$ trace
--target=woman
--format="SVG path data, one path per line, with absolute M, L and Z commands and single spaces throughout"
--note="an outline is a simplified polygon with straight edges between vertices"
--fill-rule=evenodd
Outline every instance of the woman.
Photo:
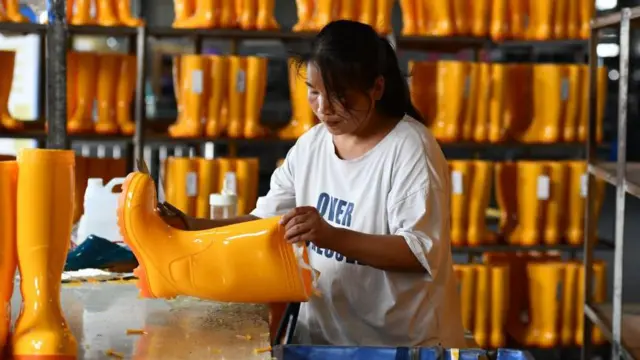
M 301 344 L 405 346 L 424 346 L 465 347 L 459 301 L 452 265 L 449 223 L 449 204 L 450 188 L 447 163 L 436 141 L 419 119 L 410 101 L 407 83 L 402 74 L 393 48 L 368 25 L 350 21 L 337 21 L 329 24 L 316 36 L 310 56 L 300 59 L 300 66 L 307 66 L 308 101 L 321 123 L 303 135 L 289 152 L 283 164 L 272 175 L 270 192 L 259 200 L 251 215 L 228 220 L 187 219 L 188 228 L 196 230 L 281 215 L 288 242 L 305 242 L 309 245 L 311 266 L 320 272 L 319 287 L 321 294 L 301 306 L 295 338 Z

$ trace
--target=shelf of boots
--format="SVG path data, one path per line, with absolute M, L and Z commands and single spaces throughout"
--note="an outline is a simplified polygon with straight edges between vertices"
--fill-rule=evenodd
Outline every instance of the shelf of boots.
M 4 22 L 0 22 L 0 33 L 28 34 L 35 33 L 44 34 L 47 30 L 47 25 L 43 24 L 31 23 Z
M 622 10 L 605 15 L 599 16 L 592 20 L 591 25 L 593 29 L 599 29 L 618 26 L 621 22 L 622 18 Z M 640 20 L 640 5 L 635 7 L 629 8 L 630 12 L 630 18 L 632 26 L 636 27 L 640 26 L 640 22 L 637 20 Z
M 69 34 L 74 35 L 94 35 L 99 36 L 122 37 L 132 37 L 138 34 L 139 28 L 133 27 L 116 26 L 112 27 L 101 26 L 87 25 L 69 25 L 68 28 Z
M 626 174 L 623 185 L 626 192 L 636 197 L 640 198 L 640 163 L 626 163 Z M 589 164 L 588 169 L 591 174 L 598 178 L 602 179 L 612 185 L 616 186 L 617 164 L 613 162 L 606 162 L 604 163 L 596 163 Z
M 625 359 L 640 359 L 640 304 L 623 304 L 622 309 L 622 351 Z M 612 341 L 612 333 L 611 328 L 613 308 L 611 304 L 605 304 L 595 305 L 585 304 L 584 311 L 587 316 L 601 331 L 608 341 Z

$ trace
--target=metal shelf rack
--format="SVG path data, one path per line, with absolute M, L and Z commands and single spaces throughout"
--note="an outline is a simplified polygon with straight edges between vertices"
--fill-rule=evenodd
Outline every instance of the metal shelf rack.
M 618 12 L 593 19 L 589 49 L 590 82 L 589 95 L 590 102 L 587 152 L 588 170 L 590 174 L 588 182 L 587 203 L 585 214 L 585 234 L 589 234 L 595 225 L 592 216 L 595 190 L 593 178 L 600 178 L 616 187 L 616 195 L 614 267 L 613 305 L 593 305 L 593 272 L 592 267 L 594 244 L 586 235 L 584 245 L 585 290 L 583 348 L 582 360 L 590 359 L 592 348 L 592 325 L 595 324 L 610 341 L 612 345 L 612 359 L 640 359 L 640 304 L 622 304 L 623 263 L 625 214 L 625 198 L 627 194 L 640 197 L 640 163 L 627 163 L 626 158 L 629 67 L 630 37 L 632 26 L 640 26 L 640 7 L 622 9 Z M 598 162 L 595 151 L 597 104 L 597 88 L 596 84 L 597 58 L 596 50 L 599 31 L 604 28 L 614 28 L 619 26 L 620 56 L 619 72 L 618 117 L 617 122 L 618 128 L 617 161 L 610 163 Z

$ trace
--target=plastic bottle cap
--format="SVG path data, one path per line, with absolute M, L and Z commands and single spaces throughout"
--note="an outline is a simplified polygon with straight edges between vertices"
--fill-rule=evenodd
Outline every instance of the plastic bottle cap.
M 215 194 L 210 194 L 209 200 L 210 204 L 210 206 L 216 206 L 220 207 L 227 206 L 232 206 L 236 205 L 236 201 L 237 197 L 235 195 L 227 194 L 221 194 L 213 193 Z
M 89 186 L 97 187 L 101 187 L 104 185 L 103 180 L 102 178 L 89 178 L 87 184 Z

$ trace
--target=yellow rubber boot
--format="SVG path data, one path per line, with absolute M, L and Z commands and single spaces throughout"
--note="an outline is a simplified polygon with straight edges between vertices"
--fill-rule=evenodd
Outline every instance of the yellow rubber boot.
M 540 336 L 538 340 L 538 345 L 543 348 L 551 348 L 557 345 L 559 340 L 558 325 L 560 318 L 560 298 L 562 295 L 563 264 L 555 262 L 538 263 L 534 267 L 536 273 L 535 277 L 540 295 Z
M 259 0 L 239 0 L 243 2 L 241 8 L 242 11 L 239 15 L 239 19 L 240 27 L 245 30 L 254 30 L 257 28 L 257 24 L 258 4 Z
M 584 85 L 581 80 L 580 67 L 579 65 L 565 65 L 568 85 L 568 94 L 564 112 L 562 141 L 567 142 L 575 142 L 577 139 L 577 128 L 580 109 L 581 97 L 582 93 L 580 87 Z
M 143 25 L 145 23 L 142 20 L 133 16 L 131 10 L 131 0 L 117 0 L 116 7 L 117 5 L 117 14 L 121 24 L 125 26 L 132 27 L 138 27 Z
M 3 77 L 1 82 L 0 80 L 0 126 L 10 131 L 20 130 L 24 127 L 23 123 L 17 120 L 10 115 L 8 107 L 9 100 L 12 88 L 14 71 L 15 57 L 15 52 L 11 51 L 0 51 L 0 65 L 2 68 L 7 70 L 3 72 Z
M 392 31 L 392 25 L 391 21 L 392 13 L 392 9 L 394 4 L 394 0 L 376 0 L 376 13 L 375 28 L 377 32 L 381 35 L 389 35 Z
M 461 265 L 455 264 L 454 269 L 458 276 L 460 293 L 461 305 L 462 321 L 464 329 L 469 331 L 473 329 L 474 321 L 474 315 L 475 299 L 477 292 L 475 291 L 476 277 L 476 265 L 467 264 Z
M 296 302 L 307 301 L 312 293 L 312 273 L 307 268 L 308 256 L 306 248 L 288 244 L 284 239 L 284 230 L 279 224 L 279 217 L 255 221 L 203 231 L 182 231 L 167 226 L 156 211 L 157 201 L 153 181 L 147 174 L 133 173 L 127 177 L 120 200 L 119 213 L 119 225 L 126 242 L 134 252 L 140 264 L 136 272 L 140 280 L 142 295 L 147 297 L 170 298 L 180 295 L 187 295 L 216 301 L 261 303 L 278 302 Z
M 67 52 L 67 82 L 66 86 L 67 90 L 67 111 L 68 117 L 76 111 L 77 107 L 77 103 L 78 91 L 77 87 L 78 83 L 78 72 L 79 64 L 78 53 L 74 52 Z
M 377 0 L 360 0 L 360 15 L 359 22 L 370 25 L 375 28 L 376 14 L 376 10 Z M 324 1 L 331 1 L 329 0 L 318 0 L 322 3 Z
M 92 23 L 91 10 L 92 0 L 73 0 L 74 3 L 68 4 L 67 13 L 71 13 L 70 20 L 70 25 L 88 25 Z
M 210 94 L 208 100 L 208 116 L 206 124 L 206 135 L 209 137 L 220 137 L 226 129 L 226 124 L 222 116 L 222 106 L 227 94 L 229 81 L 228 76 L 228 62 L 226 57 L 217 55 L 209 57 L 211 66 L 210 73 Z
M 557 245 L 561 243 L 563 233 L 566 228 L 566 219 L 567 181 L 569 181 L 568 166 L 563 162 L 549 162 L 549 168 L 550 192 L 548 200 L 546 202 L 546 219 L 544 227 L 544 231 L 543 240 L 546 245 Z
M 518 188 L 512 184 L 517 184 L 518 178 L 518 167 L 516 162 L 500 162 L 495 164 L 495 180 L 496 198 L 498 206 L 500 210 L 499 231 L 506 239 L 509 244 L 519 244 L 520 240 L 518 231 Z
M 180 94 L 184 104 L 182 121 L 177 123 L 169 128 L 169 134 L 173 137 L 181 138 L 196 137 L 202 135 L 202 121 L 204 113 L 204 81 L 208 72 L 207 62 L 205 57 L 198 55 L 182 55 L 180 62 L 181 64 L 180 81 L 184 83 Z
M 594 294 L 593 301 L 594 304 L 601 304 L 605 302 L 607 295 L 606 272 L 606 264 L 601 261 L 595 261 L 593 264 L 593 278 L 594 282 L 593 287 Z M 592 336 L 593 344 L 600 345 L 605 344 L 607 341 L 601 331 L 594 325 Z
M 194 160 L 197 162 L 198 175 L 198 179 L 197 183 L 198 189 L 195 208 L 195 216 L 198 218 L 210 218 L 209 194 L 217 193 L 218 187 L 218 177 L 216 164 L 216 160 L 210 159 L 199 158 Z
M 254 139 L 264 136 L 267 132 L 265 128 L 260 125 L 260 117 L 265 96 L 267 81 L 267 58 L 254 56 L 250 56 L 246 58 L 247 68 L 246 77 L 246 99 L 244 111 L 245 116 L 244 131 L 244 137 L 248 139 Z
M 552 22 L 553 16 L 554 0 L 535 0 L 529 2 L 531 9 L 531 19 L 529 27 L 529 35 L 532 40 L 537 40 L 542 41 L 551 39 L 553 33 Z
M 183 23 L 188 19 L 194 14 L 194 4 L 192 0 L 174 0 L 174 11 L 175 15 L 173 24 L 174 28 L 177 24 Z
M 480 348 L 486 348 L 489 344 L 489 335 L 491 295 L 491 265 L 476 265 L 476 283 L 474 323 L 474 328 L 473 333 L 476 341 Z
M 245 215 L 251 212 L 254 208 L 256 203 L 259 171 L 259 164 L 257 158 L 244 158 L 235 160 L 235 170 L 237 178 L 238 189 L 237 193 L 238 197 L 238 204 L 237 209 L 239 215 Z
M 229 137 L 234 138 L 242 138 L 244 135 L 245 113 L 247 86 L 247 62 L 245 57 L 235 56 L 229 56 L 229 66 L 230 80 L 228 84 L 229 104 L 229 113 L 228 117 L 229 121 L 227 131 Z
M 490 267 L 491 285 L 491 307 L 490 311 L 491 317 L 491 323 L 489 341 L 488 343 L 491 348 L 495 349 L 504 347 L 506 344 L 506 320 L 509 301 L 508 297 L 510 292 L 509 289 L 509 267 L 504 265 L 493 265 Z
M 174 56 L 172 63 L 172 79 L 177 108 L 177 115 L 175 123 L 169 127 L 169 132 L 178 130 L 184 126 L 185 116 L 185 110 L 186 106 L 184 93 L 188 92 L 187 82 L 182 80 L 184 71 L 183 68 L 184 64 L 182 60 L 182 56 Z
M 96 90 L 98 63 L 98 58 L 95 54 L 89 53 L 76 53 L 78 59 L 76 107 L 74 113 L 68 113 L 67 131 L 71 134 L 91 131 L 93 128 L 93 123 L 92 116 Z
M 425 1 L 421 0 L 416 0 L 416 20 L 418 24 L 418 35 L 429 36 L 436 36 L 436 21 L 437 19 L 434 13 L 431 12 L 431 6 L 430 2 Z
M 221 28 L 235 28 L 238 24 L 238 13 L 236 13 L 236 9 L 235 0 L 219 0 L 219 6 L 220 18 L 219 23 Z
M 595 11 L 595 1 L 587 0 L 579 0 L 579 37 L 582 39 L 589 39 L 591 32 L 590 22 L 594 15 Z
M 507 39 L 509 35 L 509 25 L 508 18 L 509 14 L 508 9 L 508 0 L 494 0 L 492 4 L 490 5 L 486 1 L 482 8 L 479 6 L 474 8 L 474 25 L 472 29 L 472 35 L 480 37 L 486 36 L 488 31 L 493 40 L 498 41 L 502 41 Z M 490 13 L 492 19 L 488 20 L 486 17 Z M 486 10 L 490 6 L 491 6 L 490 12 Z M 488 28 L 487 27 L 486 23 L 489 23 Z
M 313 19 L 315 6 L 314 5 L 314 0 L 296 0 L 296 5 L 298 21 L 294 26 L 292 30 L 298 32 L 311 30 L 313 26 Z
M 563 346 L 574 346 L 574 339 L 576 319 L 575 307 L 577 294 L 577 284 L 579 264 L 575 262 L 570 262 L 564 265 L 563 293 L 562 298 L 562 321 L 560 337 L 560 341 Z
M 173 27 L 185 29 L 201 29 L 212 28 L 216 25 L 215 21 L 216 1 L 208 0 L 195 0 L 195 6 L 192 15 L 185 19 L 179 21 L 176 19 L 173 24 Z
M 278 23 L 275 18 L 275 0 L 262 0 L 258 2 L 257 27 L 258 30 L 278 30 L 280 27 Z
M 135 55 L 121 55 L 120 57 L 119 76 L 117 85 L 116 100 L 116 121 L 121 133 L 125 135 L 133 135 L 135 128 L 135 124 L 131 117 L 131 106 L 135 90 L 137 70 L 137 59 Z
M 451 173 L 451 185 L 452 189 L 451 196 L 451 242 L 453 246 L 457 247 L 465 245 L 467 241 L 468 219 L 469 214 L 468 210 L 471 185 L 474 178 L 474 169 L 473 162 L 464 160 L 455 160 L 449 162 Z
M 474 128 L 473 129 L 473 141 L 479 143 L 484 143 L 488 141 L 488 136 L 490 120 L 490 104 L 492 100 L 493 90 L 491 79 L 491 74 L 493 65 L 488 63 L 478 63 L 477 88 L 476 119 Z
M 285 140 L 294 140 L 297 133 L 296 129 L 299 125 L 300 120 L 299 115 L 299 109 L 296 91 L 297 77 L 299 76 L 297 67 L 293 59 L 288 59 L 288 80 L 289 86 L 290 102 L 292 113 L 292 117 L 287 125 L 278 131 L 278 138 Z
M 473 181 L 469 184 L 470 194 L 468 198 L 467 209 L 468 212 L 467 239 L 469 246 L 478 246 L 491 241 L 486 225 L 486 220 L 485 216 L 489 203 L 491 192 L 493 173 L 493 163 L 486 161 L 481 161 L 477 160 L 472 162 L 473 170 Z
M 521 40 L 526 38 L 527 29 L 525 25 L 528 21 L 529 17 L 529 11 L 528 0 L 507 0 L 509 21 L 509 37 L 512 39 L 517 39 Z
M 458 139 L 464 141 L 473 141 L 474 130 L 477 123 L 477 110 L 476 110 L 478 101 L 477 98 L 480 86 L 479 81 L 479 64 L 475 63 L 468 63 L 468 72 L 466 76 L 464 92 L 464 97 L 462 117 L 459 122 L 460 130 L 461 134 L 457 135 Z
M 98 110 L 97 113 L 97 120 L 95 124 L 95 132 L 99 134 L 116 134 L 119 129 L 116 120 L 115 112 L 116 108 L 116 94 L 120 63 L 117 55 L 111 54 L 103 54 L 99 56 L 97 90 L 97 95 L 96 97 Z
M 60 304 L 61 277 L 70 243 L 74 201 L 74 152 L 65 150 L 22 149 L 18 157 L 19 173 L 17 191 L 17 248 L 18 260 L 21 277 L 22 310 L 17 320 L 12 338 L 13 358 L 19 360 L 39 358 L 51 358 L 69 360 L 77 358 L 77 343 L 66 323 Z
M 555 0 L 553 6 L 553 38 L 558 39 L 568 39 L 568 19 L 569 3 L 575 1 L 567 0 Z
M 107 27 L 120 25 L 119 19 L 116 15 L 116 10 L 114 7 L 115 3 L 111 0 L 94 0 L 97 8 L 97 21 L 98 25 Z
M 579 37 L 581 24 L 580 23 L 580 13 L 579 15 L 581 4 L 579 1 L 569 1 L 567 7 L 567 39 L 578 39 Z
M 438 36 L 450 36 L 454 34 L 455 28 L 452 18 L 452 10 L 450 0 L 433 0 L 426 3 L 427 11 L 433 19 L 433 26 L 429 35 Z
M 317 124 L 317 120 L 308 101 L 308 92 L 306 84 L 307 78 L 307 74 L 306 67 L 303 66 L 299 71 L 300 75 L 296 77 L 297 84 L 296 82 L 295 90 L 298 103 L 298 109 L 300 117 L 299 125 L 296 128 L 295 138 L 297 138 Z
M 409 61 L 409 70 L 410 76 L 409 81 L 410 93 L 412 102 L 424 120 L 426 125 L 430 127 L 434 120 L 438 110 L 436 106 L 437 90 L 436 82 L 437 78 L 438 66 L 436 62 L 418 61 Z
M 541 316 L 541 290 L 537 268 L 540 264 L 537 262 L 531 261 L 527 263 L 527 277 L 529 288 L 528 290 L 529 294 L 529 321 L 524 338 L 524 343 L 528 346 L 538 346 L 542 328 Z
M 541 224 L 544 224 L 545 206 L 550 197 L 550 179 L 548 166 L 544 162 L 532 161 L 520 161 L 518 164 L 518 204 L 519 234 L 522 246 L 531 246 L 539 244 L 543 236 L 543 230 Z
M 460 121 L 463 117 L 463 109 L 465 98 L 467 95 L 465 88 L 469 67 L 467 63 L 455 61 L 440 61 L 438 64 L 437 95 L 438 97 L 437 102 L 438 112 L 432 128 L 434 136 L 440 141 L 444 143 L 448 143 L 456 141 L 461 130 Z
M 356 21 L 358 20 L 358 11 L 359 13 L 358 3 L 355 1 L 349 1 L 343 0 L 339 2 L 339 12 L 338 10 L 339 19 L 349 20 Z
M 576 287 L 577 288 L 576 295 L 576 302 L 574 306 L 576 313 L 575 331 L 574 336 L 574 341 L 575 345 L 579 346 L 583 346 L 584 318 L 585 290 L 585 269 L 583 264 L 580 264 L 578 270 L 577 282 Z
M 587 168 L 585 161 L 571 161 L 566 162 L 568 169 L 568 185 L 566 217 L 566 231 L 564 237 L 569 245 L 577 246 L 583 243 L 584 237 L 584 212 L 586 192 Z
M 534 67 L 534 75 L 536 83 L 534 86 L 534 103 L 536 100 L 539 107 L 534 107 L 534 124 L 536 125 L 531 127 L 526 136 L 530 138 L 532 142 L 549 143 L 555 143 L 561 140 L 561 124 L 564 117 L 564 109 L 569 96 L 567 89 L 568 87 L 568 80 L 565 76 L 565 66 L 554 64 L 539 64 Z
M 166 178 L 167 182 L 170 186 L 165 187 L 165 197 L 168 202 L 186 214 L 195 216 L 195 198 L 197 195 L 197 175 L 198 165 L 195 159 L 179 157 L 171 157 L 167 159 Z
M 508 91 L 507 87 L 508 71 L 508 65 L 500 64 L 491 64 L 490 80 L 488 84 L 491 90 L 491 92 L 488 104 L 489 109 L 488 140 L 492 143 L 498 143 L 506 140 L 506 135 L 505 118 L 507 115 L 505 109 L 505 100 Z
M 471 28 L 473 25 L 473 10 L 469 10 L 469 2 L 462 0 L 450 0 L 450 17 L 454 25 L 454 34 L 458 36 L 467 36 L 470 34 Z
M 20 5 L 18 0 L 2 0 L 2 4 L 4 8 L 6 18 L 11 22 L 15 22 L 19 23 L 28 22 L 28 19 L 20 13 Z
M 16 253 L 16 201 L 18 168 L 18 164 L 14 161 L 0 161 L 0 247 L 2 256 L 0 260 L 0 301 L 2 301 L 0 308 L 0 354 L 4 354 L 5 349 L 8 344 L 8 337 L 10 329 L 11 313 L 11 299 L 13 292 L 17 262 Z
M 400 0 L 400 4 L 402 13 L 402 22 L 403 20 L 402 35 L 405 36 L 414 36 L 419 35 L 419 28 L 417 18 L 418 17 L 417 10 L 417 3 L 423 0 Z M 355 3 L 352 1 L 343 1 L 343 8 L 347 4 Z
M 522 84 L 533 84 L 533 66 L 526 64 L 519 64 L 515 65 L 508 65 L 506 75 L 506 88 L 504 100 L 504 116 L 503 120 L 505 130 L 503 139 L 513 139 L 522 142 L 527 141 L 526 135 L 532 125 L 533 114 L 532 110 L 534 106 L 532 99 L 534 98 L 532 86 L 522 86 Z

